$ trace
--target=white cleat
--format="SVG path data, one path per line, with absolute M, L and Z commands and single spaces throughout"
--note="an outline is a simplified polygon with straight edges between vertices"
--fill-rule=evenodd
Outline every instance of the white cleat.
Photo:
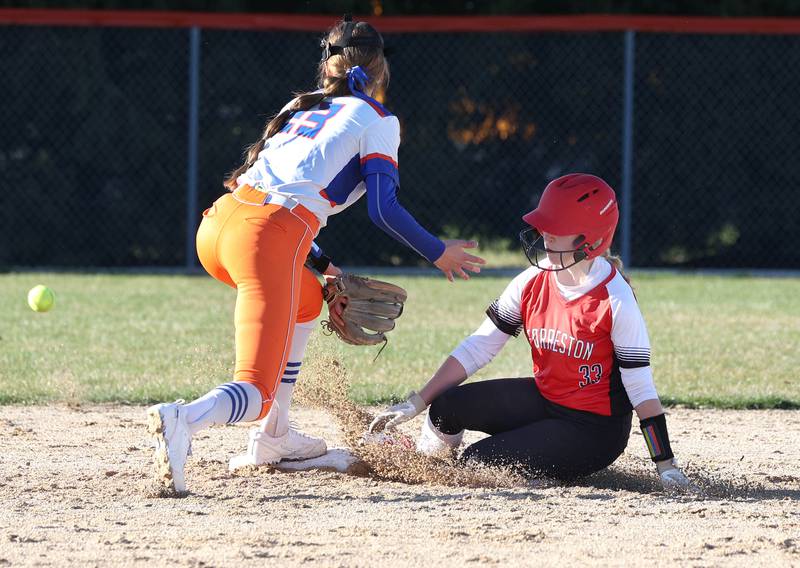
M 191 436 L 189 432 L 182 400 L 174 403 L 164 403 L 151 406 L 147 411 L 148 419 L 148 431 L 153 437 L 155 444 L 155 467 L 156 479 L 165 486 L 167 490 L 180 494 L 186 492 L 185 475 L 185 466 L 187 458 L 191 451 Z
M 283 460 L 304 460 L 319 457 L 327 453 L 327 445 L 323 439 L 310 436 L 302 432 L 290 427 L 283 436 L 271 436 L 257 428 L 251 429 L 250 433 L 247 453 L 233 457 L 229 463 L 229 470 L 233 471 L 248 466 L 274 465 Z

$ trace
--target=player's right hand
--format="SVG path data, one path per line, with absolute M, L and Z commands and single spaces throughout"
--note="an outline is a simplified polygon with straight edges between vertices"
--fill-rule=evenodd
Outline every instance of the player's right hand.
M 474 241 L 454 240 L 443 240 L 446 248 L 442 254 L 433 264 L 444 273 L 448 280 L 452 282 L 455 274 L 466 280 L 470 278 L 465 271 L 468 271 L 476 273 L 480 272 L 480 265 L 487 264 L 484 259 L 467 253 L 464 249 L 471 248 L 477 248 L 478 243 Z
M 412 392 L 406 401 L 389 407 L 384 411 L 378 414 L 369 426 L 369 433 L 381 432 L 385 429 L 393 429 L 403 423 L 412 419 L 422 412 L 427 408 L 427 404 L 416 392 Z

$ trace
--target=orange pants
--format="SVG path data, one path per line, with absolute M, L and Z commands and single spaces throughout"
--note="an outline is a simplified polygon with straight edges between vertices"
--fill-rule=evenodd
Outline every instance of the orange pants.
M 267 414 L 286 366 L 295 323 L 310 321 L 318 316 L 322 308 L 322 288 L 315 275 L 304 264 L 319 226 L 317 217 L 300 204 L 291 209 L 275 204 L 263 204 L 266 194 L 248 186 L 242 186 L 232 194 L 223 195 L 205 212 L 197 234 L 197 251 L 201 264 L 211 276 L 236 289 L 235 326 L 236 359 L 234 380 L 250 382 L 261 391 L 264 403 L 259 419 Z

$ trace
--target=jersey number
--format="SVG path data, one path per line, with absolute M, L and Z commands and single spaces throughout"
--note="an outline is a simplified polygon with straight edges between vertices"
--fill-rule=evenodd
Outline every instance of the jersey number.
M 295 112 L 283 127 L 280 132 L 288 134 L 292 136 L 300 136 L 312 139 L 316 138 L 327 122 L 337 114 L 344 106 L 343 104 L 321 103 L 319 110 L 301 111 Z
M 583 365 L 579 366 L 578 370 L 584 377 L 579 381 L 578 385 L 581 389 L 591 384 L 596 384 L 600 382 L 603 372 L 602 366 L 598 363 L 593 365 Z

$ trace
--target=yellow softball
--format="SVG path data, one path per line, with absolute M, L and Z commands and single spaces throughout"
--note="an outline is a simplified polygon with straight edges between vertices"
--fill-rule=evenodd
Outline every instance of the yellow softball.
M 46 286 L 42 285 L 37 285 L 28 292 L 27 301 L 31 309 L 37 312 L 47 312 L 54 306 L 55 300 L 54 292 Z

